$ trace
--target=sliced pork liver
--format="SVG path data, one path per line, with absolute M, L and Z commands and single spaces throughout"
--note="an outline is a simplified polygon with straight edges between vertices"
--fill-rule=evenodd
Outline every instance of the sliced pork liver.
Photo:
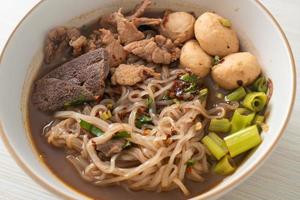
M 35 83 L 35 88 L 33 94 L 33 103 L 41 110 L 46 112 L 53 111 L 60 109 L 67 105 L 77 104 L 81 102 L 95 100 L 99 98 L 103 95 L 105 86 L 105 80 L 109 72 L 109 68 L 106 51 L 102 48 L 100 48 L 82 55 L 64 64 L 50 72 Z

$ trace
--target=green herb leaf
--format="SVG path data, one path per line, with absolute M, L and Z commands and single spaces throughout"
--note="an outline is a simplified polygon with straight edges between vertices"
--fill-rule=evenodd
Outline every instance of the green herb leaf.
M 192 167 L 195 163 L 196 161 L 192 159 L 190 159 L 185 163 L 187 166 L 188 167 Z
M 115 138 L 130 138 L 130 133 L 129 133 L 126 131 L 121 131 L 117 133 L 114 137 Z

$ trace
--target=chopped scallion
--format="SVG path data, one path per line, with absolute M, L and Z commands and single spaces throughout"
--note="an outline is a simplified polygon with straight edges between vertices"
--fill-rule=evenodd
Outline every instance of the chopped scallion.
M 150 124 L 152 123 L 152 119 L 151 117 L 146 115 L 143 115 L 137 119 L 136 123 L 136 127 L 141 128 L 143 128 L 141 127 L 145 124 Z
M 189 159 L 185 164 L 188 166 L 186 167 L 191 167 L 195 164 L 195 160 L 191 159 Z
M 254 90 L 259 91 L 257 92 L 262 92 L 266 93 L 268 88 L 268 82 L 266 78 L 267 77 L 261 76 L 263 77 L 259 77 L 254 83 L 253 86 Z
M 76 106 L 81 105 L 87 101 L 85 97 L 86 96 L 80 95 L 79 96 L 77 99 L 70 101 L 64 103 L 64 107 Z
M 256 115 L 254 120 L 254 124 L 256 124 L 260 125 L 264 123 L 265 117 L 262 115 Z
M 255 116 L 255 114 L 256 113 L 252 112 L 248 114 L 246 113 L 250 111 L 244 108 L 237 108 L 234 112 L 234 113 L 231 120 L 231 133 L 234 133 L 238 131 L 251 125 L 251 123 L 253 120 Z
M 235 90 L 231 93 L 226 96 L 225 95 L 225 100 L 228 101 L 238 101 L 242 99 L 242 98 L 246 96 L 246 92 L 244 88 L 243 87 L 239 87 L 239 88 Z
M 91 133 L 97 136 L 101 136 L 104 132 L 100 129 L 94 126 L 93 125 L 90 131 Z
M 100 129 L 89 123 L 87 121 L 81 120 L 80 123 L 80 127 L 87 131 L 88 131 L 93 134 L 93 135 L 98 136 L 102 135 L 104 132 Z
M 146 99 L 146 103 L 147 107 L 151 107 L 151 106 L 153 103 L 153 99 L 150 97 L 149 97 Z
M 114 137 L 115 138 L 129 138 L 130 137 L 130 133 L 129 133 L 126 131 L 121 131 L 117 133 L 116 133 Z
M 187 74 L 182 75 L 180 78 L 180 80 L 190 83 L 197 83 L 199 80 L 197 76 L 193 74 L 191 74 L 191 75 L 187 73 Z
M 214 165 L 213 171 L 216 173 L 220 175 L 226 175 L 230 174 L 234 172 L 236 168 L 232 163 L 231 159 L 229 155 L 224 156 L 215 166 Z
M 111 112 L 112 111 L 109 110 L 105 111 L 100 114 L 100 118 L 103 120 L 107 120 L 111 118 L 112 116 Z
M 217 132 L 221 132 L 225 133 L 229 131 L 230 131 L 231 124 L 230 123 L 228 119 L 224 118 L 222 119 L 212 119 L 209 126 L 209 131 Z
M 128 148 L 132 146 L 132 143 L 129 141 L 127 139 L 125 144 L 124 144 L 122 148 L 124 149 Z
M 242 103 L 243 106 L 255 112 L 262 111 L 265 106 L 267 102 L 267 95 L 263 92 L 251 92 L 253 93 L 248 93 L 244 99 Z
M 256 125 L 254 125 L 247 128 L 243 129 L 224 138 L 224 140 L 226 144 L 229 151 L 231 157 L 234 157 L 251 149 L 255 147 L 261 143 L 261 137 L 260 137 L 258 129 Z
M 215 143 L 219 146 L 227 153 L 228 151 L 227 147 L 224 140 L 217 135 L 216 133 L 212 132 L 211 132 L 207 135 L 213 140 L 214 140 Z
M 208 89 L 206 88 L 202 89 L 199 91 L 199 97 L 200 101 L 204 101 L 207 97 L 208 93 Z
M 224 156 L 227 152 L 221 147 L 211 138 L 209 136 L 205 136 L 201 141 L 206 147 L 213 155 L 217 160 L 218 160 Z

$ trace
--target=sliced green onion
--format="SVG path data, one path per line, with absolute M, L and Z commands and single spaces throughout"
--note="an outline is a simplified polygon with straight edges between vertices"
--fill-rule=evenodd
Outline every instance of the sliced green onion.
M 190 83 L 197 83 L 199 80 L 197 76 L 193 74 L 191 75 L 187 73 L 188 74 L 185 74 L 180 77 L 180 80 Z
M 247 128 L 243 129 L 224 138 L 224 140 L 226 144 L 229 151 L 231 157 L 234 157 L 255 147 L 261 143 L 261 137 L 260 137 L 258 129 L 256 125 L 254 125 Z
M 100 114 L 100 118 L 103 120 L 107 120 L 111 118 L 112 116 L 111 112 L 112 111 L 109 110 L 105 111 Z
M 260 125 L 264 123 L 265 117 L 262 115 L 256 115 L 254 120 L 254 124 L 256 124 Z
M 152 119 L 151 117 L 146 115 L 143 115 L 137 119 L 136 123 L 136 127 L 141 128 L 143 128 L 141 127 L 145 124 L 150 124 L 152 123 Z
M 70 101 L 64 103 L 64 107 L 76 106 L 81 105 L 86 102 L 87 102 L 86 98 L 84 97 L 86 96 L 80 95 L 79 96 L 77 99 Z
M 231 21 L 228 19 L 223 18 L 219 19 L 220 23 L 225 27 L 230 28 L 231 26 Z
M 202 89 L 199 91 L 199 97 L 200 101 L 204 101 L 207 97 L 208 93 L 208 89 L 206 88 Z
M 188 92 L 193 93 L 197 91 L 197 84 L 195 83 L 191 83 L 190 82 L 189 87 L 185 88 L 184 91 L 184 92 Z
M 230 131 L 231 124 L 230 123 L 228 119 L 224 118 L 222 119 L 212 119 L 209 126 L 209 131 L 217 132 L 221 132 L 225 133 L 229 131 Z
M 100 129 L 94 126 L 93 125 L 90 131 L 91 133 L 97 136 L 101 136 L 104 132 Z
M 93 125 L 83 120 L 81 120 L 80 123 L 80 127 L 88 131 L 90 131 Z
M 116 133 L 114 137 L 115 138 L 129 138 L 130 137 L 130 133 L 129 133 L 126 131 L 121 131 L 117 133 Z
M 151 107 L 151 106 L 153 103 L 153 99 L 149 97 L 146 99 L 146 103 L 147 107 Z
M 80 123 L 80 127 L 87 131 L 88 131 L 96 136 L 99 136 L 103 134 L 104 132 L 100 129 L 89 123 L 83 120 L 81 120 Z
M 238 131 L 251 125 L 251 123 L 253 120 L 255 116 L 255 113 L 253 112 L 249 114 L 245 114 L 250 111 L 246 110 L 248 109 L 242 108 L 237 108 L 234 112 L 234 113 L 231 120 L 231 133 L 234 133 Z
M 223 148 L 218 145 L 213 139 L 208 136 L 205 136 L 201 141 L 206 147 L 214 156 L 214 157 L 218 160 L 223 157 L 226 153 L 227 152 L 223 150 Z
M 265 106 L 267 102 L 267 95 L 265 93 L 261 92 L 251 92 L 253 93 L 248 93 L 244 99 L 242 103 L 243 106 L 255 112 L 262 111 Z
M 225 95 L 225 100 L 228 101 L 238 101 L 242 99 L 242 98 L 246 96 L 246 92 L 244 88 L 245 87 L 239 87 L 239 88 L 235 90 L 231 93 L 226 96 Z
M 190 159 L 185 163 L 187 166 L 188 167 L 192 167 L 195 163 L 196 161 L 192 159 Z
M 122 148 L 124 149 L 128 148 L 132 146 L 132 143 L 129 141 L 127 139 L 125 144 L 124 144 Z
M 212 132 L 211 132 L 207 135 L 213 140 L 214 140 L 215 143 L 219 146 L 227 153 L 228 151 L 227 147 L 224 140 L 217 135 L 216 133 Z
M 217 55 L 213 57 L 212 60 L 213 66 L 218 64 L 222 62 L 222 59 L 218 56 Z
M 150 116 L 142 115 L 139 119 L 140 122 L 144 124 L 149 123 L 153 122 L 152 121 L 152 118 Z
M 267 77 L 261 76 L 263 77 L 260 77 L 254 82 L 253 87 L 256 91 L 261 92 L 262 92 L 266 93 L 268 88 L 268 82 L 266 78 Z
M 224 156 L 215 166 L 214 165 L 213 171 L 218 174 L 221 175 L 228 175 L 234 172 L 236 168 L 232 163 L 232 161 L 229 155 Z

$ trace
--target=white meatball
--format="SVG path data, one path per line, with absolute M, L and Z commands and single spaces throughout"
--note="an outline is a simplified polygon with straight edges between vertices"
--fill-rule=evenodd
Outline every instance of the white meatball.
M 224 59 L 220 64 L 216 65 L 212 68 L 212 77 L 216 83 L 220 86 L 225 89 L 234 89 L 240 86 L 246 86 L 254 82 L 254 80 L 258 77 L 261 72 L 261 68 L 255 56 L 248 52 L 242 52 L 238 53 L 234 53 L 223 58 Z
M 212 68 L 212 58 L 202 50 L 199 44 L 196 40 L 191 40 L 187 42 L 186 42 L 182 48 L 181 51 L 180 62 L 181 66 L 192 72 L 200 77 L 205 77 L 210 71 L 211 66 Z
M 168 37 L 174 41 L 176 43 L 182 43 L 187 41 L 193 38 L 194 36 L 194 26 L 195 20 L 194 16 L 189 13 L 185 12 L 175 12 L 171 13 L 167 13 L 164 17 L 160 27 L 160 31 L 164 36 Z
M 208 54 L 213 55 L 224 56 L 228 55 L 232 53 L 238 52 L 239 48 L 239 41 L 237 35 L 235 31 L 231 29 L 230 21 L 214 13 L 207 12 L 198 17 L 195 23 L 194 29 L 195 33 L 195 36 L 203 50 L 207 52 Z

